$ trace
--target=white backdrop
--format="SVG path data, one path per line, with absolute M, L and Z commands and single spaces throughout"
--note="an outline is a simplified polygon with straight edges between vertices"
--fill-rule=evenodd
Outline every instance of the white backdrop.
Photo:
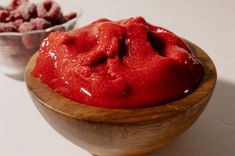
M 146 18 L 151 23 L 165 27 L 179 35 L 195 43 L 207 52 L 215 62 L 218 73 L 218 81 L 215 93 L 207 108 L 199 119 L 190 129 L 167 146 L 161 150 L 150 155 L 151 156 L 206 156 L 210 155 L 217 156 L 235 156 L 235 104 L 234 100 L 235 94 L 235 0 L 167 0 L 66 0 L 57 0 L 65 7 L 69 4 L 72 11 L 78 6 L 82 7 L 84 12 L 80 21 L 80 26 L 85 25 L 98 18 L 105 17 L 115 20 L 117 19 L 140 15 Z M 0 73 L 0 156 L 45 156 L 49 155 L 64 156 L 89 156 L 91 155 L 71 143 L 55 132 L 40 115 L 35 108 L 28 95 L 25 86 L 23 82 L 10 79 Z M 8 0 L 0 0 L 0 4 L 6 3 Z

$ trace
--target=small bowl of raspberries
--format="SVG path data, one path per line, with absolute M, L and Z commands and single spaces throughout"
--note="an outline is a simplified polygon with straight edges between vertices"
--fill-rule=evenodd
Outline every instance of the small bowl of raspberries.
M 64 14 L 61 7 L 57 2 L 50 0 L 45 0 L 39 3 L 34 3 L 27 0 L 12 0 L 9 4 L 4 7 L 0 6 L 0 71 L 4 74 L 10 77 L 23 80 L 23 75 L 25 66 L 32 55 L 37 51 L 40 46 L 42 40 L 46 38 L 50 32 L 57 31 L 68 31 L 74 28 L 78 20 L 81 15 L 81 9 L 77 6 L 75 12 L 69 12 L 68 14 Z

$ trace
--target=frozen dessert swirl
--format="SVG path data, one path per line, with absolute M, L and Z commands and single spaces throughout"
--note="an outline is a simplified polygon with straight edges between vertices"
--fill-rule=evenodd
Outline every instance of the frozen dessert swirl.
M 63 96 L 82 103 L 99 107 L 118 108 L 136 108 L 152 106 L 164 103 L 184 96 L 192 90 L 199 82 L 203 76 L 203 68 L 188 46 L 181 39 L 171 32 L 161 27 L 151 25 L 145 21 L 142 17 L 138 17 L 114 22 L 106 19 L 101 19 L 94 22 L 87 26 L 68 32 L 59 32 L 51 33 L 47 39 L 45 39 L 41 46 L 35 67 L 33 71 L 33 75 L 40 78 L 43 82 Z

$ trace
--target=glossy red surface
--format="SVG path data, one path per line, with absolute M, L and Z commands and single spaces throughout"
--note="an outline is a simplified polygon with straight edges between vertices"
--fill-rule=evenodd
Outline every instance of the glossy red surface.
M 114 22 L 106 19 L 101 19 L 90 24 L 90 25 L 68 32 L 56 32 L 52 33 L 44 41 L 41 46 L 35 67 L 32 74 L 60 94 L 68 98 L 79 102 L 85 104 L 101 107 L 116 108 L 137 108 L 153 106 L 174 100 L 184 96 L 190 92 L 199 82 L 203 76 L 204 71 L 202 66 L 188 46 L 181 39 L 171 32 L 161 27 L 151 25 L 145 21 L 142 17 L 138 17 Z

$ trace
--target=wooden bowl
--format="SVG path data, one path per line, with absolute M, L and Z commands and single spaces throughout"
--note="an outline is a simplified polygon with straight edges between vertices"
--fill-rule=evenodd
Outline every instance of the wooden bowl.
M 31 76 L 31 72 L 35 64 L 37 54 L 34 55 L 29 62 L 26 68 L 25 79 L 31 97 L 37 108 L 43 116 L 53 128 L 65 137 L 77 145 L 95 155 L 102 156 L 140 156 L 154 151 L 165 145 L 192 125 L 200 115 L 209 101 L 214 89 L 216 81 L 216 70 L 212 61 L 205 52 L 195 45 L 188 41 L 186 41 L 203 64 L 205 71 L 205 76 L 197 88 L 187 96 L 178 100 L 153 107 L 137 109 L 111 109 L 94 107 L 78 103 L 70 100 L 58 94 L 40 81 L 40 79 Z

